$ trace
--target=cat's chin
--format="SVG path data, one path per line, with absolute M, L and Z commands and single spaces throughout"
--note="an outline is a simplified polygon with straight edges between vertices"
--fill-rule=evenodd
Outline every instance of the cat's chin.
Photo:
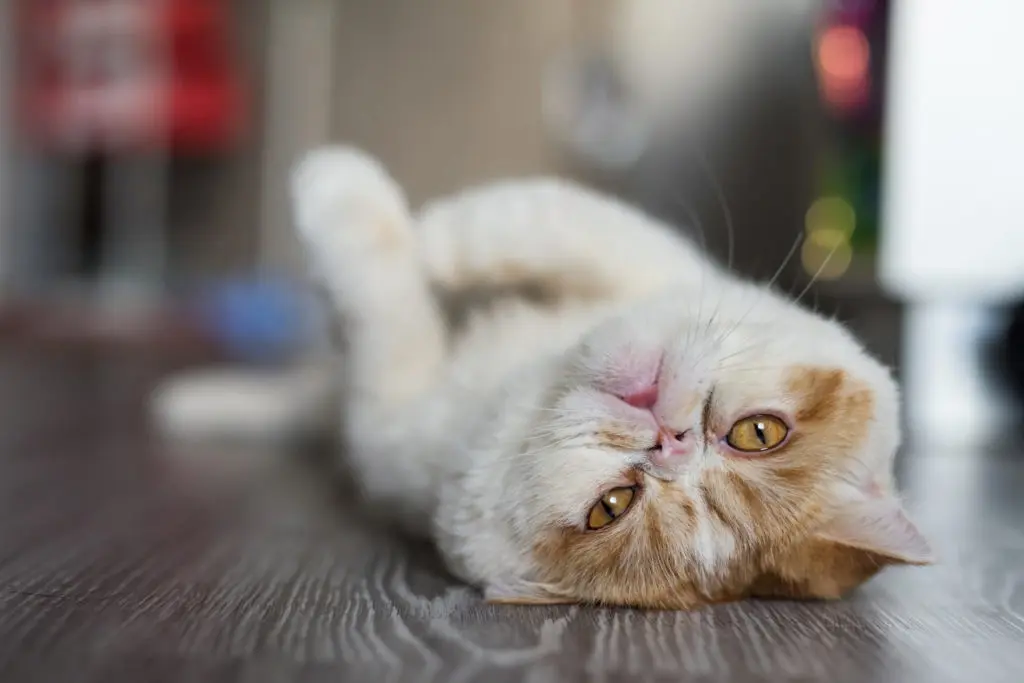
M 746 592 L 740 591 L 725 593 L 711 597 L 699 595 L 695 592 L 682 591 L 662 596 L 635 597 L 627 599 L 620 596 L 600 596 L 582 597 L 573 595 L 573 592 L 553 585 L 522 580 L 512 580 L 489 585 L 484 591 L 484 599 L 488 604 L 528 606 L 581 605 L 587 606 L 672 611 L 687 611 L 718 604 L 733 602 L 753 596 Z
M 810 578 L 799 578 L 788 577 L 776 572 L 767 572 L 758 576 L 746 589 L 731 591 L 714 597 L 678 594 L 650 600 L 591 597 L 582 599 L 553 585 L 523 580 L 505 580 L 490 584 L 482 591 L 486 603 L 497 605 L 534 606 L 579 605 L 657 610 L 677 610 L 686 611 L 748 599 L 771 601 L 831 602 L 846 598 L 855 593 L 880 572 L 889 563 L 881 560 L 873 566 L 859 565 L 849 573 L 838 576 L 826 576 Z

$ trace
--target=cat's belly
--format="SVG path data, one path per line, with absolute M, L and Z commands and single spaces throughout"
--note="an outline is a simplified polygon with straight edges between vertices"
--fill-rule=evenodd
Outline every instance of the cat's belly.
M 451 356 L 451 369 L 457 376 L 465 378 L 478 387 L 495 386 L 518 368 L 564 350 L 572 345 L 597 324 L 619 310 L 619 306 L 607 303 L 582 303 L 546 308 L 518 300 L 502 302 L 491 309 L 471 317 L 456 343 Z

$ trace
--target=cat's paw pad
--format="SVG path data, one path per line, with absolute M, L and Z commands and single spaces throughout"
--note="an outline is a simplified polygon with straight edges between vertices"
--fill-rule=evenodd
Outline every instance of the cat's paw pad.
M 403 193 L 377 160 L 353 147 L 324 147 L 309 153 L 297 164 L 292 174 L 292 197 L 296 223 L 300 234 L 311 247 L 318 247 L 333 243 L 339 231 L 348 233 L 348 237 L 358 239 L 358 235 L 372 236 L 385 243 L 399 241 L 408 230 L 408 211 Z

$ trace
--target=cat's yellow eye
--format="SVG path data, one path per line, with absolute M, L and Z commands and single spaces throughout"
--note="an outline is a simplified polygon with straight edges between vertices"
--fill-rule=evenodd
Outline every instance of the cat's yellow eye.
M 636 491 L 634 487 L 622 487 L 613 489 L 605 493 L 601 498 L 591 509 L 588 517 L 587 526 L 589 530 L 595 530 L 608 526 L 626 512 L 634 501 Z
M 769 415 L 755 415 L 740 420 L 733 425 L 726 436 L 727 443 L 733 448 L 742 452 L 757 452 L 769 450 L 778 446 L 785 440 L 789 430 L 788 426 L 780 419 Z

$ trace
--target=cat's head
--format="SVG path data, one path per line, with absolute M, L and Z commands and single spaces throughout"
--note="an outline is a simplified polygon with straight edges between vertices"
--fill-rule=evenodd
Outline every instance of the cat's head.
M 493 506 L 528 558 L 526 573 L 487 587 L 492 601 L 535 603 L 574 601 L 673 608 L 751 596 L 837 598 L 889 564 L 929 564 L 931 549 L 904 512 L 891 478 L 892 461 L 899 442 L 898 391 L 887 370 L 867 355 L 839 324 L 800 309 L 770 292 L 741 287 L 703 308 L 669 296 L 599 327 L 570 352 L 542 405 L 537 408 Z

